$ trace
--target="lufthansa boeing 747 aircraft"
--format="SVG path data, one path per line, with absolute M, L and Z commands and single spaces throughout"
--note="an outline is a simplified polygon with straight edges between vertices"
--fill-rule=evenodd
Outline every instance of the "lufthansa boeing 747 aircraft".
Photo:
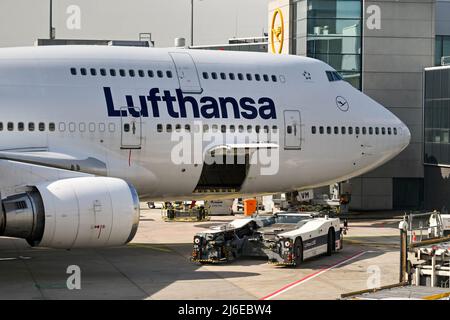
M 122 245 L 132 240 L 139 223 L 139 200 L 217 199 L 268 194 L 313 188 L 349 179 L 367 172 L 387 162 L 406 148 L 410 140 L 409 129 L 388 110 L 350 85 L 330 66 L 317 60 L 296 56 L 195 50 L 89 46 L 56 46 L 0 49 L 0 187 L 2 207 L 0 214 L 0 235 L 26 239 L 30 245 L 58 248 L 96 247 Z

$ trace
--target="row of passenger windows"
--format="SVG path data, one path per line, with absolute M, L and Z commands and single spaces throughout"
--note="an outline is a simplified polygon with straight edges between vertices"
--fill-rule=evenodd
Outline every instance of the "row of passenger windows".
M 320 126 L 321 127 L 312 126 L 311 129 L 312 134 L 333 134 L 331 133 L 338 134 L 347 134 L 351 135 L 353 134 L 360 135 L 361 133 L 364 135 L 368 134 L 371 135 L 375 134 L 376 135 L 382 134 L 383 135 L 398 135 L 397 128 L 373 127 L 343 127 L 345 126 L 340 127 L 336 126 L 335 127 L 327 126 L 328 127 Z
M 274 126 L 270 127 L 266 125 L 265 126 L 255 125 L 257 126 L 247 125 L 248 126 L 240 125 L 236 125 L 238 126 L 232 125 L 228 126 L 224 125 L 203 125 L 203 132 L 209 132 L 210 130 L 213 132 L 220 132 L 224 133 L 228 132 L 232 133 L 237 132 L 242 132 L 246 131 L 250 133 L 252 132 L 261 133 L 259 132 L 269 133 L 270 129 L 274 133 L 278 132 L 278 127 Z M 187 132 L 191 132 L 191 125 L 187 124 L 183 126 L 181 124 L 171 125 L 173 124 L 168 124 L 164 126 L 163 124 L 157 124 L 157 132 L 171 132 L 175 130 L 179 132 L 183 129 Z M 200 132 L 200 127 L 195 125 L 193 131 Z
M 72 75 L 80 75 L 85 76 L 89 75 L 94 76 L 98 75 L 116 77 L 116 76 L 125 77 L 147 77 L 152 78 L 156 77 L 161 78 L 173 78 L 173 72 L 169 70 L 163 71 L 158 69 L 155 73 L 153 70 L 115 69 L 108 69 L 102 68 L 98 69 L 94 68 L 81 68 L 79 69 L 72 67 L 70 71 Z M 213 72 L 209 73 L 207 72 L 202 72 L 203 79 L 211 79 L 215 80 L 219 79 L 224 80 L 238 80 L 259 81 L 270 82 L 268 81 L 278 82 L 278 78 L 275 74 L 270 76 L 266 74 L 260 75 L 261 74 L 241 73 L 231 73 L 219 72 L 221 73 Z
M 83 76 L 91 75 L 92 76 L 97 76 L 97 75 L 114 77 L 118 76 L 123 77 L 129 76 L 130 77 L 148 77 L 152 78 L 156 77 L 161 78 L 167 77 L 168 78 L 173 78 L 173 73 L 169 70 L 163 71 L 158 69 L 155 73 L 153 70 L 145 70 L 139 69 L 141 70 L 127 69 L 129 70 L 123 69 L 108 69 L 102 68 L 98 69 L 94 68 L 82 68 L 78 69 L 73 67 L 70 71 L 72 75 L 77 75 L 79 74 Z
M 79 123 L 77 124 L 73 122 L 67 123 L 61 122 L 57 125 L 52 122 L 48 123 L 41 122 L 37 123 L 31 122 L 27 123 L 21 122 L 16 123 L 12 122 L 8 122 L 6 123 L 0 122 L 0 131 L 6 130 L 9 131 L 14 131 L 16 130 L 21 132 L 26 131 L 32 132 L 36 131 L 40 131 L 42 132 L 47 130 L 53 132 L 57 130 L 61 132 L 65 132 L 66 130 L 70 132 L 76 132 L 74 131 L 84 132 L 88 131 L 90 132 L 94 132 L 98 130 L 100 132 L 104 132 L 108 130 L 110 132 L 116 132 L 116 125 L 113 123 L 106 124 L 104 123 L 87 123 Z
M 277 82 L 278 80 L 276 75 L 272 75 L 270 76 L 266 74 L 260 75 L 261 74 L 241 73 L 231 73 L 219 72 L 221 73 L 213 72 L 209 73 L 207 72 L 203 72 L 202 75 L 204 80 L 211 79 L 215 80 L 219 79 L 224 80 L 230 79 L 228 80 L 236 80 L 236 79 L 241 81 L 245 80 L 250 81 L 256 80 L 254 81 L 263 81 L 267 82 L 271 81 L 273 82 Z
M 23 122 L 18 122 L 17 125 L 17 130 L 20 131 L 25 131 L 26 129 L 31 132 L 36 131 L 46 131 L 47 125 L 47 124 L 43 122 L 39 122 L 37 125 L 33 122 L 29 122 L 27 125 Z M 3 122 L 0 122 L 0 131 L 6 130 L 9 131 L 14 131 L 15 129 L 15 123 L 11 122 L 7 122 L 4 126 Z M 55 131 L 56 128 L 55 123 L 49 123 L 48 126 L 48 130 L 51 131 Z

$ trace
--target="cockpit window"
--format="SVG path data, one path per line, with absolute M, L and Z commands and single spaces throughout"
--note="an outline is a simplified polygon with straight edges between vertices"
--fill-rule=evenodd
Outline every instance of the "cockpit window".
M 343 80 L 342 76 L 337 72 L 335 71 L 326 71 L 326 74 L 329 81 L 331 82 Z

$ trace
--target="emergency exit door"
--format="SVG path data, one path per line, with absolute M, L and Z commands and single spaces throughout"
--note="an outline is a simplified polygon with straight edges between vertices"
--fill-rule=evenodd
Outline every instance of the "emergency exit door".
M 121 113 L 129 116 L 121 116 L 121 149 L 141 149 L 142 131 L 142 117 L 134 117 L 128 114 L 127 108 L 121 108 L 126 111 Z M 141 113 L 136 106 L 135 108 L 136 112 Z
M 180 87 L 183 93 L 201 93 L 202 89 L 199 78 L 196 66 L 192 58 L 188 53 L 182 52 L 174 52 L 170 54 L 174 63 Z
M 285 110 L 284 113 L 284 120 L 285 124 L 284 131 L 284 138 L 285 136 L 284 143 L 285 149 L 293 149 L 293 150 L 301 148 L 301 118 L 300 111 L 296 110 Z

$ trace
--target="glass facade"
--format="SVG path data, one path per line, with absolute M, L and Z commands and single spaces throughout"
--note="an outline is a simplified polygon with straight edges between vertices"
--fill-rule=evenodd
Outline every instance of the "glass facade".
M 450 56 L 450 36 L 438 36 L 440 35 L 436 36 L 435 47 L 435 65 L 440 67 L 441 63 L 441 58 L 445 56 Z
M 424 151 L 424 160 L 425 164 L 435 164 L 450 165 L 450 68 L 442 68 L 438 69 L 425 71 L 425 90 L 424 113 L 424 138 L 425 142 Z
M 348 0 L 307 0 L 306 35 L 306 50 L 307 56 L 321 60 L 327 63 L 337 70 L 343 77 L 347 81 L 357 88 L 361 90 L 362 52 L 362 1 Z

